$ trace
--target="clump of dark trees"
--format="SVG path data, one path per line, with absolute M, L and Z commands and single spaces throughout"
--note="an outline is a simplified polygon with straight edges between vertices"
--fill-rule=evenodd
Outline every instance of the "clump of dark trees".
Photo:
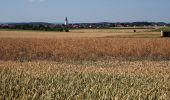
M 57 26 L 43 25 L 38 25 L 28 24 L 24 24 L 22 25 L 12 25 L 0 26 L 0 29 L 9 29 L 24 30 L 30 30 L 45 31 L 54 31 L 65 32 L 69 32 L 69 28 L 65 26 Z

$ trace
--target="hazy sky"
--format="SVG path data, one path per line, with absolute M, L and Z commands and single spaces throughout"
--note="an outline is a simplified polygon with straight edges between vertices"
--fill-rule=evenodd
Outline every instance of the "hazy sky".
M 143 21 L 170 22 L 170 0 L 0 0 L 0 22 L 63 22 L 63 21 L 67 15 L 69 20 L 71 22 L 124 22 Z

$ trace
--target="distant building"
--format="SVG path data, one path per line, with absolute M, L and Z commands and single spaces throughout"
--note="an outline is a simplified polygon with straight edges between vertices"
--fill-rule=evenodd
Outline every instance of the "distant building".
M 65 26 L 68 26 L 68 18 L 66 16 L 65 21 Z

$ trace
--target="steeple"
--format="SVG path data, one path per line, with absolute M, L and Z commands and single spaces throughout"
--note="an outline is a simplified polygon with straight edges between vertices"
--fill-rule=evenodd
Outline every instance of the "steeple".
M 68 18 L 66 16 L 65 21 L 65 26 L 69 25 L 68 24 Z

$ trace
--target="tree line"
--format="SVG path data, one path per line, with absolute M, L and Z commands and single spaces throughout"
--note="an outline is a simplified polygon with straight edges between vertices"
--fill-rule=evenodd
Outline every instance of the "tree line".
M 69 32 L 69 28 L 68 28 L 64 26 L 56 26 L 44 25 L 40 25 L 26 24 L 19 25 L 15 24 L 17 25 L 8 25 L 0 26 L 0 29 L 9 29 L 24 30 L 32 30 L 47 31 L 54 31 L 65 32 L 63 31 L 68 32 Z

